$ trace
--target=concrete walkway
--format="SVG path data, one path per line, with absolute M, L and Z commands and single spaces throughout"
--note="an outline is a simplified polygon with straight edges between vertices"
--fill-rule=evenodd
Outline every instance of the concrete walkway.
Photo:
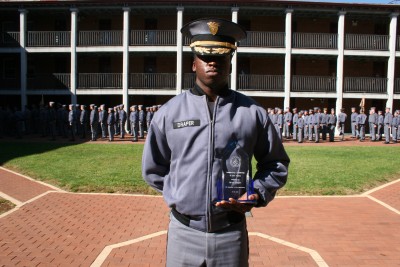
M 166 239 L 169 212 L 161 197 L 107 194 L 85 194 L 69 193 L 0 167 L 0 197 L 8 199 L 17 205 L 14 209 L 0 216 L 0 266 L 164 266 Z M 248 227 L 250 238 L 250 266 L 400 266 L 400 179 L 386 185 L 357 196 L 335 197 L 278 197 L 267 208 L 253 209 L 253 217 L 248 217 Z

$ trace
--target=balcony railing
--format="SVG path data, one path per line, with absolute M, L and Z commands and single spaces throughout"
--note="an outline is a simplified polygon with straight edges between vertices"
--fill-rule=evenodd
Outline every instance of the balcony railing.
M 131 73 L 130 76 L 130 84 L 129 88 L 140 89 L 166 89 L 168 90 L 177 88 L 176 87 L 176 74 L 174 73 Z
M 70 45 L 70 32 L 68 31 L 29 31 L 27 34 L 27 46 L 30 47 L 69 47 Z
M 357 34 L 346 34 L 345 37 L 345 49 L 362 50 L 381 50 L 383 51 L 388 50 L 389 35 L 377 35 Z
M 16 78 L 0 78 L 0 90 L 19 90 L 20 88 L 20 80 Z
M 28 77 L 27 86 L 28 89 L 33 90 L 66 90 L 70 88 L 70 74 L 64 73 L 53 73 L 51 74 L 38 74 L 32 77 Z
M 291 91 L 294 92 L 335 92 L 336 90 L 336 77 L 328 76 L 293 76 L 292 79 L 292 87 Z
M 400 78 L 396 78 L 395 80 L 394 89 L 394 93 L 399 94 L 400 94 Z
M 121 46 L 122 44 L 122 31 L 79 31 L 78 38 L 78 46 Z
M 337 49 L 337 34 L 323 33 L 293 33 L 293 37 L 292 44 L 293 48 L 307 48 L 328 49 Z
M 159 45 L 164 45 L 175 46 L 176 44 L 176 30 L 132 30 L 130 36 L 130 45 L 136 46 L 139 45 L 147 45 L 149 46 L 154 45 L 158 46 Z
M 281 32 L 270 32 L 252 31 L 248 31 L 247 34 L 247 38 L 239 43 L 239 46 L 244 47 L 276 47 L 281 48 L 285 47 L 285 33 Z
M 373 77 L 345 77 L 344 80 L 343 90 L 347 93 L 387 93 L 387 78 Z
M 78 76 L 78 83 L 77 88 L 82 89 L 121 89 L 122 87 L 122 74 L 120 73 L 80 73 Z
M 0 47 L 17 47 L 21 44 L 19 44 L 20 33 L 18 32 L 2 32 L 1 34 Z
M 241 91 L 284 91 L 284 75 L 257 75 L 239 74 L 238 77 L 238 90 Z

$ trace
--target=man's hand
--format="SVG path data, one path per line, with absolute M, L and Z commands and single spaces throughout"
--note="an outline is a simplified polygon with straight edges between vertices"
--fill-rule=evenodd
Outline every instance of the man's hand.
M 229 198 L 229 201 L 223 200 L 221 202 L 217 202 L 215 205 L 218 207 L 221 207 L 229 209 L 243 214 L 250 211 L 254 206 L 246 203 L 240 202 L 238 200 L 231 198 Z M 249 195 L 248 199 L 251 200 L 258 200 L 259 198 L 258 194 L 251 194 L 253 195 Z M 240 200 L 245 200 L 246 198 L 246 194 L 239 199 Z

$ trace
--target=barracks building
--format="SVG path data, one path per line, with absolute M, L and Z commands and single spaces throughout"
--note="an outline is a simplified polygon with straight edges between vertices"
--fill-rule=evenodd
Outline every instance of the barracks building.
M 0 3 L 0 105 L 26 106 L 51 101 L 60 103 L 101 104 L 112 106 L 122 103 L 127 107 L 133 104 L 151 105 L 164 103 L 173 96 L 193 86 L 195 76 L 191 69 L 193 58 L 187 40 L 180 32 L 182 26 L 195 19 L 207 17 L 219 17 L 237 22 L 247 29 L 247 39 L 238 44 L 238 50 L 232 60 L 231 88 L 252 97 L 265 107 L 295 107 L 306 110 L 315 106 L 339 109 L 343 106 L 348 114 L 352 106 L 358 107 L 364 97 L 366 107 L 374 106 L 379 109 L 400 107 L 400 26 L 398 21 L 400 6 L 392 4 L 385 5 L 253 0 L 231 1 L 227 0 L 137 1 L 130 0 L 120 1 L 35 1 L 13 0 Z

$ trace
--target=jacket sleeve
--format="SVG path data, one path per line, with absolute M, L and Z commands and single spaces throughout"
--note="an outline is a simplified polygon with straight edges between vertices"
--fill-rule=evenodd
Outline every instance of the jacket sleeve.
M 266 206 L 275 196 L 277 190 L 284 186 L 287 180 L 288 172 L 288 167 L 290 160 L 270 120 L 267 119 L 262 128 L 258 137 L 257 143 L 256 143 L 254 155 L 257 162 L 257 170 L 254 176 L 254 188 L 260 197 L 257 206 Z
M 156 123 L 152 123 L 148 132 L 144 148 L 142 159 L 142 175 L 145 181 L 152 187 L 161 193 L 163 191 L 164 181 L 165 177 L 169 174 L 170 168 L 170 163 L 171 151 L 168 144 L 165 134 L 160 130 Z

